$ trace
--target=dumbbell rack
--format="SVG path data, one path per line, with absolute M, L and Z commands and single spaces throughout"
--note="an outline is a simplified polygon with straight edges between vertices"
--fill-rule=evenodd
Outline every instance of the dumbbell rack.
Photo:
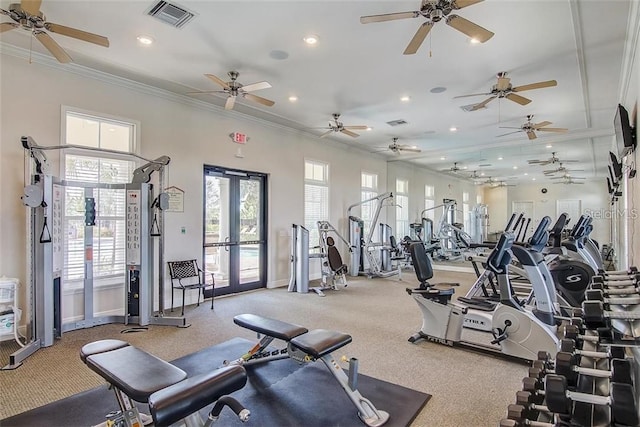
M 601 274 L 594 277 L 580 309 L 575 309 L 571 321 L 559 328 L 563 335 L 558 352 L 554 355 L 541 351 L 523 381 L 523 389 L 517 392 L 515 403 L 508 406 L 507 417 L 499 422 L 500 427 L 534 426 L 539 427 L 570 426 L 640 426 L 639 404 L 640 369 L 640 275 L 635 268 L 628 271 L 615 274 Z

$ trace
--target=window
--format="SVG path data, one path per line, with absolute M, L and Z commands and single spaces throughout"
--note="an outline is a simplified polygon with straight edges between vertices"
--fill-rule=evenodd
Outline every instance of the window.
M 435 209 L 433 209 L 435 206 L 435 187 L 431 185 L 425 185 L 425 200 L 424 209 L 431 209 L 423 213 L 423 217 L 432 220 L 430 221 L 435 221 Z
M 329 204 L 329 197 L 328 164 L 315 161 L 305 160 L 305 179 L 304 202 L 304 225 L 309 232 L 309 241 L 310 247 L 319 245 L 319 236 L 317 224 L 318 221 L 328 220 Z
M 409 184 L 408 180 L 396 179 L 396 192 L 395 196 L 396 210 L 396 226 L 395 235 L 398 241 L 405 236 L 409 235 L 409 198 L 408 196 Z
M 378 176 L 377 174 L 362 172 L 361 177 L 361 201 L 369 200 L 378 196 L 377 188 Z M 372 224 L 371 224 L 377 203 L 375 200 L 362 204 L 361 210 L 361 218 L 364 223 L 363 236 L 367 236 L 370 228 Z
M 463 202 L 462 206 L 463 224 L 463 228 L 468 234 L 471 230 L 470 215 L 470 213 L 469 192 L 463 192 Z
M 125 156 L 114 153 L 93 152 L 74 149 L 63 150 L 61 166 L 63 179 L 70 181 L 71 185 L 65 186 L 65 198 L 63 219 L 64 233 L 64 254 L 63 283 L 65 288 L 81 287 L 84 278 L 85 230 L 84 220 L 85 206 L 85 187 L 78 185 L 74 186 L 72 182 L 85 183 L 118 184 L 130 182 L 136 164 Z M 123 189 L 94 188 L 92 196 L 95 200 L 96 214 L 96 223 L 93 229 L 93 272 L 94 286 L 117 279 L 119 283 L 124 283 L 125 269 L 125 194 Z M 63 144 L 106 149 L 127 153 L 134 152 L 137 124 L 66 109 L 63 112 Z

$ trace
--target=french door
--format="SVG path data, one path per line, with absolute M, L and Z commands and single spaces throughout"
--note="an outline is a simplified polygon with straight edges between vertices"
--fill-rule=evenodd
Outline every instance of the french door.
M 206 280 L 211 283 L 211 272 L 215 278 L 214 295 L 222 295 L 265 287 L 267 275 L 266 266 L 267 245 L 266 208 L 266 174 L 229 169 L 213 166 L 204 166 L 204 193 L 203 262 Z

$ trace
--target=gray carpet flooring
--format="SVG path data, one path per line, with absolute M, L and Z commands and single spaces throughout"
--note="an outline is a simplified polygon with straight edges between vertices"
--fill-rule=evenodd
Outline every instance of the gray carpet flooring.
M 527 366 L 494 357 L 423 341 L 411 345 L 406 339 L 418 330 L 422 321 L 421 313 L 412 298 L 405 292 L 405 288 L 418 285 L 413 272 L 408 270 L 403 273 L 401 282 L 398 278 L 382 279 L 350 278 L 349 287 L 327 292 L 325 297 L 309 294 L 288 293 L 285 288 L 266 289 L 217 299 L 213 312 L 208 304 L 188 308 L 186 315 L 192 326 L 186 329 L 166 326 L 152 326 L 145 332 L 123 334 L 124 325 L 112 324 L 66 333 L 55 345 L 35 352 L 17 371 L 0 371 L 0 419 L 4 418 L 101 385 L 103 380 L 81 363 L 78 355 L 81 347 L 91 341 L 108 338 L 123 339 L 166 360 L 172 360 L 235 337 L 255 338 L 255 334 L 234 324 L 232 320 L 236 314 L 253 313 L 271 317 L 313 328 L 333 329 L 352 334 L 353 342 L 339 351 L 339 356 L 355 357 L 359 359 L 360 372 L 369 376 L 431 394 L 432 398 L 411 426 L 494 426 L 505 416 L 507 405 L 514 402 L 516 391 L 521 388 L 521 380 L 527 373 Z M 475 279 L 471 273 L 437 271 L 433 282 L 460 282 L 462 286 L 455 291 L 462 296 Z M 16 348 L 16 343 L 0 342 L 0 363 L 5 364 L 9 353 Z M 470 339 L 489 341 L 483 334 L 473 334 Z

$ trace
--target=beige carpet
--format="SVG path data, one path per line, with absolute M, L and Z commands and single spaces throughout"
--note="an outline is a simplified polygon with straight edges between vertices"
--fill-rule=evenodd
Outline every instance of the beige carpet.
M 189 308 L 185 314 L 192 326 L 186 329 L 154 325 L 146 332 L 122 334 L 123 325 L 106 325 L 67 333 L 52 347 L 41 349 L 25 361 L 23 366 L 13 371 L 0 371 L 0 419 L 28 410 L 102 384 L 99 377 L 83 365 L 78 355 L 83 344 L 99 339 L 112 338 L 126 340 L 166 360 L 171 360 L 237 336 L 253 339 L 255 334 L 233 324 L 232 316 L 242 313 L 253 313 L 276 318 L 308 327 L 340 330 L 353 335 L 353 342 L 337 352 L 339 356 L 358 357 L 361 373 L 434 395 L 415 421 L 412 426 L 494 426 L 505 416 L 507 405 L 514 402 L 516 391 L 521 388 L 521 380 L 527 373 L 526 366 L 493 357 L 422 341 L 416 344 L 409 344 L 406 339 L 420 328 L 422 317 L 417 305 L 405 291 L 405 287 L 414 287 L 417 283 L 413 271 L 406 270 L 400 282 L 397 278 L 381 279 L 350 278 L 349 286 L 338 291 L 329 291 L 324 298 L 311 294 L 288 293 L 285 288 L 262 290 L 217 299 L 213 312 L 208 304 Z M 473 274 L 437 271 L 435 281 L 458 282 L 464 285 L 455 291 L 462 296 L 474 279 Z M 6 364 L 8 354 L 17 347 L 15 343 L 3 342 L 0 346 L 1 364 Z

